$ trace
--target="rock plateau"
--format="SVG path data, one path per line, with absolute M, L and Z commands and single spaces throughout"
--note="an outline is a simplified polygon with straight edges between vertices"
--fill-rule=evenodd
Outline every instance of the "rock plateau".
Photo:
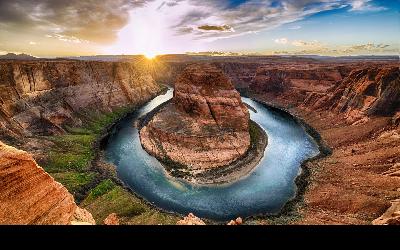
M 164 161 L 170 161 L 186 167 L 191 171 L 199 171 L 216 168 L 228 165 L 245 155 L 250 146 L 249 121 L 249 113 L 246 106 L 242 102 L 239 94 L 222 71 L 209 64 L 193 64 L 186 68 L 176 81 L 173 100 L 152 117 L 150 121 L 141 129 L 140 134 L 142 145 L 149 153 Z

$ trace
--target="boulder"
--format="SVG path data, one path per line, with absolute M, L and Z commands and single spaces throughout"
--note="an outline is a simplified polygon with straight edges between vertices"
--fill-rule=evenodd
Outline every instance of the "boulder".
M 193 213 L 189 213 L 188 216 L 185 217 L 181 220 L 176 223 L 178 225 L 206 225 L 200 218 L 196 217 Z

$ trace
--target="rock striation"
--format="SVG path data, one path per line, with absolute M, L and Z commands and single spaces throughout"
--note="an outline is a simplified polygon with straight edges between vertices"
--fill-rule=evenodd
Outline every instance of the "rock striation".
M 368 119 L 368 116 L 396 116 L 396 112 L 400 112 L 400 71 L 398 67 L 368 67 L 366 68 L 353 70 L 347 77 L 337 85 L 333 86 L 328 90 L 328 94 L 322 97 L 317 95 L 311 94 L 305 100 L 305 106 L 310 106 L 314 109 L 321 109 L 330 110 L 337 113 L 345 113 L 348 121 L 353 122 L 359 121 L 364 122 Z
M 0 137 L 9 141 L 35 135 L 49 135 L 63 133 L 65 125 L 74 127 L 82 125 L 84 117 L 97 112 L 109 112 L 117 108 L 138 105 L 148 101 L 160 91 L 160 87 L 154 80 L 145 66 L 134 62 L 110 62 L 88 61 L 58 60 L 14 61 L 0 61 Z
M 69 224 L 78 225 L 93 225 L 95 222 L 91 214 L 87 211 L 78 207 L 75 203 L 72 195 L 61 184 L 57 182 L 40 167 L 36 163 L 30 154 L 7 145 L 0 142 L 0 224 L 42 224 L 65 225 Z
M 161 109 L 140 131 L 140 136 L 143 147 L 151 154 L 162 160 L 171 162 L 187 167 L 189 171 L 211 169 L 228 165 L 243 156 L 248 150 L 250 145 L 249 122 L 249 113 L 246 106 L 242 102 L 239 94 L 222 71 L 210 64 L 192 64 L 185 69 L 176 81 L 175 86 L 173 101 Z

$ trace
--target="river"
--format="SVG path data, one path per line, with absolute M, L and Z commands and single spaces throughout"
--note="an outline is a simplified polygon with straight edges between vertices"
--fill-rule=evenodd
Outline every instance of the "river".
M 149 155 L 142 147 L 139 138 L 138 129 L 133 125 L 136 120 L 164 102 L 172 98 L 173 91 L 171 88 L 166 94 L 158 96 L 136 111 L 118 123 L 107 144 L 105 149 L 107 161 L 115 165 L 117 169 L 118 177 L 133 191 L 158 207 L 168 211 L 184 214 L 191 212 L 200 217 L 218 220 L 226 220 L 260 214 L 273 214 L 279 212 L 286 202 L 295 197 L 296 191 L 295 180 L 301 170 L 300 166 L 303 161 L 319 154 L 318 145 L 292 117 L 276 111 L 250 99 L 242 97 L 243 101 L 253 107 L 256 111 L 249 110 L 251 119 L 259 124 L 261 128 L 265 130 L 268 136 L 268 145 L 260 162 L 251 174 L 233 183 L 218 185 L 212 185 L 200 186 L 167 176 L 161 164 L 154 157 Z

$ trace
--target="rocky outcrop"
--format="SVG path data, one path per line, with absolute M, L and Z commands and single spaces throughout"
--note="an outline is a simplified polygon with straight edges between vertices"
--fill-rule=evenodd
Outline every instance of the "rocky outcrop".
M 32 156 L 25 152 L 6 145 L 0 142 L 0 224 L 51 224 L 64 225 L 68 224 L 79 225 L 93 225 L 95 222 L 91 214 L 87 211 L 78 207 L 75 203 L 72 195 L 61 184 L 57 182 L 40 167 L 36 163 Z
M 239 225 L 243 224 L 243 221 L 241 217 L 239 217 L 234 220 L 229 221 L 227 224 L 228 225 Z
M 393 201 L 391 206 L 383 215 L 376 219 L 371 223 L 374 225 L 400 225 L 400 199 L 398 199 Z
M 116 108 L 132 106 L 143 103 L 160 91 L 160 87 L 153 79 L 146 68 L 138 63 L 120 62 L 73 61 L 61 60 L 41 61 L 0 61 L 0 137 L 7 140 L 16 139 L 28 136 L 44 134 L 46 135 L 64 133 L 64 125 L 74 126 L 82 125 L 84 117 L 90 116 L 97 112 L 109 112 Z
M 119 219 L 116 213 L 110 213 L 112 214 L 108 215 L 106 219 L 104 219 L 104 224 L 107 225 L 119 225 Z
M 203 221 L 199 218 L 194 215 L 193 213 L 189 213 L 188 216 L 186 216 L 181 220 L 176 223 L 178 225 L 206 225 L 204 221 Z
M 371 67 L 362 69 L 354 70 L 342 81 L 337 85 L 328 90 L 327 94 L 323 96 L 318 96 L 311 94 L 305 101 L 304 105 L 316 109 L 332 110 L 333 112 L 346 114 L 346 118 L 351 122 L 359 121 L 366 122 L 368 116 L 388 116 L 395 115 L 400 109 L 400 71 L 398 67 L 385 67 L 381 68 Z
M 218 69 L 209 64 L 193 64 L 185 69 L 175 84 L 173 102 L 161 109 L 140 131 L 140 136 L 143 147 L 151 154 L 165 161 L 170 161 L 186 167 L 189 171 L 215 168 L 228 165 L 244 155 L 250 147 L 249 122 L 249 113 L 246 107 L 241 101 L 240 95 L 234 88 L 227 77 Z

